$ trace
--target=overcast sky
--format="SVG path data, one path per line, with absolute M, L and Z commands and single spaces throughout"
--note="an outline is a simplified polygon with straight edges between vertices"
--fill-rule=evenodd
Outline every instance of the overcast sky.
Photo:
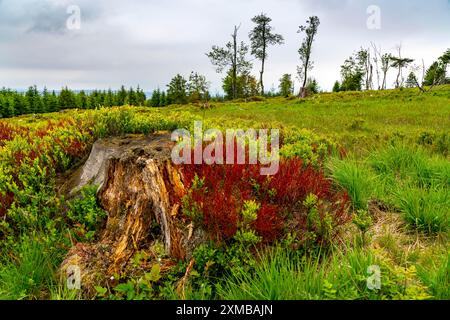
M 329 90 L 339 75 L 340 66 L 347 57 L 362 46 L 368 46 L 372 40 L 385 51 L 395 52 L 395 45 L 402 43 L 403 55 L 430 64 L 450 46 L 450 0 L 256 0 L 134 0 L 126 1 L 104 0 L 0 0 L 0 87 L 25 88 L 35 83 L 40 89 L 45 85 L 51 89 L 58 89 L 66 85 L 74 89 L 116 89 L 122 84 L 129 86 L 139 85 L 147 91 L 165 87 L 171 77 L 178 73 L 188 76 L 191 70 L 205 74 L 211 82 L 212 94 L 219 91 L 222 75 L 217 75 L 205 54 L 214 44 L 223 45 L 229 40 L 234 26 L 241 24 L 239 35 L 240 39 L 248 42 L 248 33 L 252 26 L 251 18 L 262 11 L 272 18 L 272 24 L 276 32 L 285 37 L 285 45 L 270 48 L 265 72 L 265 87 L 269 89 L 278 85 L 278 79 L 285 73 L 295 74 L 301 35 L 296 32 L 309 16 L 318 15 L 321 21 L 318 34 L 313 49 L 314 68 L 311 74 L 323 89 Z M 67 28 L 67 21 L 72 15 L 66 11 L 70 5 L 77 5 L 81 11 L 80 29 Z M 366 12 L 371 4 L 380 7 L 380 29 L 368 28 L 367 21 L 372 16 Z M 254 76 L 258 74 L 259 62 L 254 60 Z M 392 71 L 388 84 L 392 85 L 395 75 Z

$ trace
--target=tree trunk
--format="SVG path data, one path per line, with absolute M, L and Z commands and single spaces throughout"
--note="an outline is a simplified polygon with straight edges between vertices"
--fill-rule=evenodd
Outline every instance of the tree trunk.
M 263 46 L 262 51 L 263 49 L 262 58 L 262 64 L 260 74 L 261 95 L 262 96 L 264 96 L 264 86 L 263 81 L 264 67 L 266 55 L 266 38 L 265 33 L 266 29 L 266 25 L 264 22 L 263 26 L 262 37 Z
M 82 287 L 91 292 L 93 283 L 106 283 L 111 275 L 120 274 L 128 266 L 128 262 L 138 250 L 148 251 L 156 243 L 161 242 L 168 257 L 175 259 L 190 259 L 193 250 L 198 243 L 204 241 L 204 236 L 201 230 L 196 230 L 179 215 L 180 200 L 184 193 L 183 176 L 171 162 L 170 153 L 172 143 L 168 134 L 161 134 L 149 137 L 135 136 L 124 138 L 114 138 L 98 141 L 94 144 L 90 157 L 75 179 L 77 183 L 75 191 L 87 183 L 94 182 L 100 186 L 97 195 L 100 205 L 107 213 L 107 218 L 103 229 L 97 242 L 92 244 L 79 243 L 70 250 L 61 268 L 62 274 L 71 266 L 75 265 L 81 269 Z
M 308 58 L 305 64 L 304 69 L 304 80 L 301 88 L 300 89 L 300 96 L 301 98 L 305 98 L 307 95 L 306 85 L 307 81 L 307 75 L 309 60 L 309 58 Z
M 383 77 L 382 88 L 381 86 L 382 90 L 384 90 L 386 89 L 386 80 L 387 72 L 383 72 Z
M 233 73 L 232 78 L 232 83 L 233 89 L 232 87 L 233 93 L 233 99 L 236 99 L 237 97 L 237 32 L 238 28 L 235 26 L 234 32 L 233 35 L 233 54 L 232 73 Z
M 398 89 L 400 86 L 399 80 L 401 72 L 401 68 L 399 65 L 398 72 L 396 80 L 396 88 Z

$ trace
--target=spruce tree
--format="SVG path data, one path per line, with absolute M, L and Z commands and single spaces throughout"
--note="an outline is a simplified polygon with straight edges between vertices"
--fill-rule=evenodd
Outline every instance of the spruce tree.
M 117 94 L 117 105 L 120 106 L 125 105 L 127 97 L 127 92 L 124 86 L 122 85 L 120 89 Z
M 153 91 L 151 99 L 151 106 L 153 107 L 157 107 L 162 106 L 161 103 L 161 93 L 159 87 L 158 89 Z

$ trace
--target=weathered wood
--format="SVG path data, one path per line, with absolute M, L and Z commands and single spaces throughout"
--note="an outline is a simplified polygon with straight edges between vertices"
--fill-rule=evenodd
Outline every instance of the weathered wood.
M 172 143 L 168 134 L 159 134 L 148 137 L 138 136 L 100 140 L 95 143 L 90 156 L 76 178 L 77 184 L 74 188 L 74 192 L 86 184 L 93 182 L 100 186 L 97 194 L 100 205 L 107 213 L 106 223 L 98 242 L 93 244 L 79 244 L 71 249 L 62 265 L 62 272 L 70 265 L 75 264 L 81 268 L 82 282 L 85 286 L 94 281 L 99 281 L 95 277 L 108 277 L 123 270 L 136 251 L 149 246 L 156 240 L 162 241 L 167 255 L 175 259 L 190 259 L 195 246 L 204 239 L 203 233 L 184 220 L 179 213 L 180 200 L 185 191 L 180 173 L 172 163 L 170 157 Z M 152 237 L 151 229 L 156 223 L 162 232 L 156 238 Z

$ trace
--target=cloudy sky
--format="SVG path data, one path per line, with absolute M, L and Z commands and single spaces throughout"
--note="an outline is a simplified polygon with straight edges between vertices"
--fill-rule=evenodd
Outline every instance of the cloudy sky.
M 262 11 L 271 17 L 274 30 L 285 37 L 285 45 L 270 48 L 265 75 L 266 89 L 275 86 L 283 73 L 295 74 L 301 37 L 296 31 L 311 14 L 319 16 L 321 23 L 313 51 L 315 66 L 312 73 L 323 89 L 328 90 L 339 77 L 340 64 L 356 50 L 373 42 L 385 51 L 394 52 L 397 44 L 402 44 L 403 55 L 430 64 L 450 45 L 450 0 L 219 0 L 133 0 L 127 1 L 105 0 L 0 0 L 0 87 L 23 88 L 35 84 L 40 88 L 58 89 L 66 85 L 75 89 L 116 89 L 122 84 L 129 86 L 139 85 L 148 92 L 158 87 L 164 88 L 172 76 L 179 72 L 187 77 L 192 69 L 206 75 L 210 81 L 212 93 L 219 92 L 222 75 L 217 75 L 205 54 L 213 44 L 224 45 L 230 38 L 234 25 L 241 25 L 239 37 L 248 43 L 248 32 L 252 27 L 251 18 Z M 380 8 L 380 28 L 368 28 L 367 21 L 376 21 L 371 19 L 373 11 L 367 9 L 374 5 Z M 72 8 L 73 4 L 80 9 L 80 28 L 76 28 Z M 257 75 L 259 63 L 255 61 L 253 74 Z M 391 73 L 389 84 L 393 84 L 395 72 Z

